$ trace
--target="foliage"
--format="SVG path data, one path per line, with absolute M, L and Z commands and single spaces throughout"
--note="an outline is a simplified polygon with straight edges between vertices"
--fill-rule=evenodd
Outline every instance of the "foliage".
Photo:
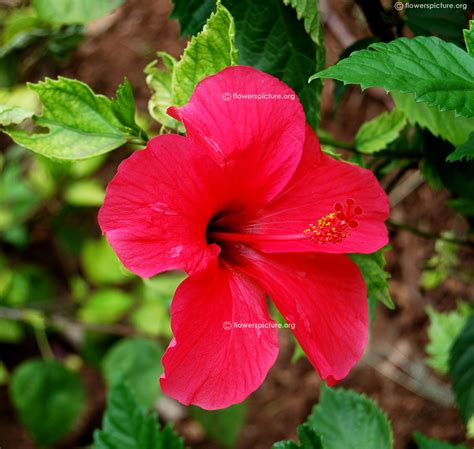
M 103 420 L 103 428 L 94 433 L 94 443 L 91 449 L 185 449 L 182 441 L 172 430 L 168 425 L 160 430 L 155 413 L 148 415 L 145 408 L 137 403 L 132 392 L 123 380 L 118 380 L 111 389 L 108 398 L 107 408 Z

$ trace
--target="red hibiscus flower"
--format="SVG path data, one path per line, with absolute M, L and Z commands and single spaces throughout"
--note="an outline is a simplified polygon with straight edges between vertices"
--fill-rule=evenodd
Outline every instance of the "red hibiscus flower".
M 187 136 L 161 135 L 151 140 L 146 149 L 135 153 L 122 163 L 108 187 L 105 202 L 99 213 L 100 227 L 126 267 L 140 276 L 149 277 L 166 270 L 183 269 L 189 276 L 177 289 L 171 307 L 173 339 L 163 357 L 164 373 L 160 380 L 163 391 L 185 404 L 195 404 L 206 409 L 222 408 L 241 401 L 260 386 L 278 354 L 277 328 L 267 309 L 266 293 L 293 329 L 294 334 L 321 377 L 331 384 L 345 377 L 362 354 L 367 343 L 368 317 L 365 284 L 357 267 L 344 253 L 370 253 L 387 244 L 387 231 L 384 223 L 389 211 L 387 197 L 371 172 L 348 163 L 337 161 L 322 153 L 317 138 L 305 122 L 304 110 L 292 90 L 274 77 L 249 67 L 230 67 L 202 81 L 197 87 L 188 104 L 180 108 L 170 108 L 170 115 L 183 122 Z

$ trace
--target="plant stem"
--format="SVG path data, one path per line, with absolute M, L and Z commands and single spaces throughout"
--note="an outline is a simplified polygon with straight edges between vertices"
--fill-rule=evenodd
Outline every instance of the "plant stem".
M 33 327 L 36 341 L 39 349 L 42 356 L 44 360 L 53 359 L 54 356 L 49 343 L 47 336 L 46 331 L 44 326 L 34 325 Z
M 388 220 L 387 225 L 393 229 L 397 230 L 406 231 L 418 236 L 426 239 L 437 240 L 441 240 L 452 243 L 465 246 L 474 247 L 474 241 L 452 237 L 445 237 L 445 236 L 416 228 L 407 224 L 397 222 L 392 220 Z

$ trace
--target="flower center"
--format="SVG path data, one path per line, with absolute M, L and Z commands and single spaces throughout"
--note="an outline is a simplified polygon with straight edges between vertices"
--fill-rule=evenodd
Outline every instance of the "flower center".
M 257 234 L 226 232 L 225 230 L 213 228 L 212 221 L 207 233 L 208 242 L 217 243 L 227 241 L 242 242 L 266 242 L 308 240 L 317 244 L 340 243 L 350 235 L 352 229 L 357 228 L 359 224 L 356 218 L 363 213 L 362 209 L 353 199 L 349 198 L 344 204 L 336 203 L 333 211 L 319 218 L 300 233 L 292 234 Z

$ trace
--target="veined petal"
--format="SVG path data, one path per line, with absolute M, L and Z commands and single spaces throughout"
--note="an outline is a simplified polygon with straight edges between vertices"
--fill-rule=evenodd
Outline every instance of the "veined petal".
M 120 164 L 117 173 L 107 187 L 105 201 L 99 213 L 99 223 L 109 242 L 126 267 L 142 277 L 149 277 L 166 270 L 179 269 L 191 273 L 204 269 L 219 252 L 217 245 L 208 245 L 206 241 L 206 226 L 222 200 L 222 186 L 224 179 L 222 170 L 210 157 L 197 150 L 192 142 L 184 137 L 173 135 L 163 135 L 150 140 L 146 149 L 135 153 Z
M 324 243 L 320 239 L 292 241 L 267 242 L 256 245 L 260 249 L 267 252 L 297 252 L 302 251 L 336 253 L 372 253 L 388 243 L 388 233 L 384 222 L 389 216 L 389 204 L 387 196 L 371 171 L 364 169 L 352 164 L 336 160 L 322 153 L 318 140 L 313 131 L 308 126 L 302 160 L 294 176 L 279 196 L 267 206 L 258 211 L 257 217 L 251 220 L 245 225 L 244 232 L 269 235 L 290 234 L 302 233 L 312 223 L 318 226 L 318 221 L 332 213 L 337 214 L 337 204 L 341 205 L 343 214 L 349 210 L 347 203 L 353 201 L 352 211 L 359 207 L 361 214 L 351 216 L 357 226 L 354 227 L 346 226 L 348 235 L 340 240 L 334 239 Z M 340 223 L 335 219 L 337 230 Z
M 235 246 L 234 265 L 257 281 L 268 294 L 288 323 L 293 323 L 295 327 L 293 333 L 310 360 L 323 379 L 332 384 L 346 377 L 350 370 L 363 354 L 368 338 L 368 308 L 365 283 L 357 266 L 346 255 L 297 253 L 289 254 L 263 254 L 242 246 Z
M 278 351 L 278 334 L 268 314 L 264 292 L 247 276 L 217 264 L 205 271 L 187 278 L 177 289 L 171 306 L 172 326 L 174 338 L 163 357 L 164 373 L 160 380 L 162 391 L 186 405 L 193 404 L 206 409 L 224 408 L 243 400 L 261 385 L 268 371 L 275 361 Z M 234 328 L 234 323 L 245 326 Z
M 188 137 L 194 140 L 199 147 L 205 149 L 226 169 L 228 174 L 240 188 L 241 197 L 260 203 L 272 199 L 282 190 L 294 173 L 301 158 L 305 134 L 305 117 L 303 109 L 294 91 L 276 78 L 250 67 L 238 66 L 227 68 L 215 75 L 206 78 L 198 84 L 188 104 L 179 108 L 170 108 L 169 114 L 184 123 Z

